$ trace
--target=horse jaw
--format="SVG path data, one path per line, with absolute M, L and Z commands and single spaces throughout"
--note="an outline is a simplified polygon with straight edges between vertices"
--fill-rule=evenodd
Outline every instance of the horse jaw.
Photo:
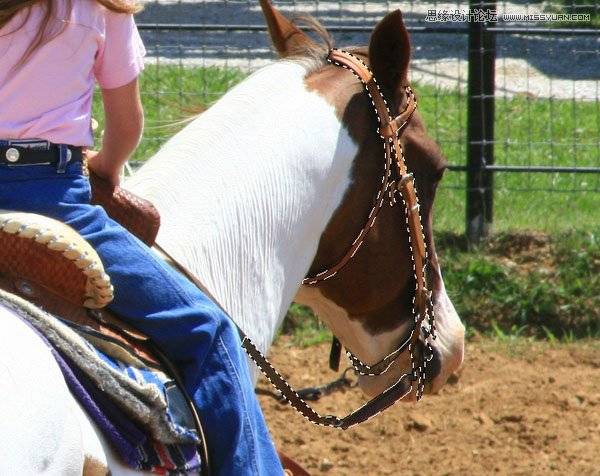
M 346 348 L 350 350 L 368 365 L 372 365 L 384 358 L 386 349 L 392 352 L 394 343 L 399 342 L 408 331 L 409 323 L 404 324 L 393 330 L 374 334 L 366 330 L 362 323 L 351 319 L 346 310 L 324 296 L 317 287 L 303 286 L 298 291 L 295 299 L 297 303 L 309 306 L 313 312 L 325 321 L 328 327 Z
M 408 331 L 410 323 L 406 323 L 391 331 L 384 332 L 374 335 L 366 330 L 362 323 L 352 320 L 345 309 L 323 296 L 318 288 L 303 286 L 298 292 L 295 301 L 308 306 L 325 321 L 334 334 L 343 344 L 345 348 L 351 351 L 367 365 L 372 365 L 380 361 L 386 354 L 390 353 Z M 359 387 L 364 394 L 370 397 L 376 396 L 394 383 L 404 373 L 410 370 L 410 362 L 406 353 L 397 359 L 388 371 L 381 376 L 373 377 L 360 376 L 358 380 Z
M 393 330 L 374 334 L 366 329 L 361 323 L 351 319 L 346 310 L 324 296 L 317 287 L 302 286 L 294 301 L 308 306 L 326 322 L 328 326 L 344 345 L 369 366 L 377 363 L 396 348 L 409 331 L 410 320 Z M 446 291 L 439 267 L 440 277 L 435 295 L 434 310 L 436 318 L 437 338 L 431 343 L 441 368 L 439 373 L 426 385 L 427 393 L 436 393 L 443 387 L 450 375 L 461 367 L 464 356 L 464 337 L 465 329 Z M 359 386 L 367 396 L 374 397 L 393 385 L 403 374 L 410 372 L 411 366 L 410 355 L 406 352 L 393 363 L 388 371 L 378 376 L 360 376 L 358 380 Z M 415 391 L 406 398 L 411 401 L 415 399 Z
M 439 371 L 432 380 L 427 380 L 425 387 L 426 392 L 432 394 L 438 393 L 445 384 L 451 374 L 459 370 L 462 365 L 464 356 L 464 337 L 465 329 L 452 303 L 447 295 L 442 282 L 442 289 L 437 292 L 434 305 L 434 311 L 436 319 L 437 338 L 431 342 L 435 357 L 440 367 Z M 364 393 L 372 397 L 379 394 L 392 385 L 404 374 L 409 372 L 411 368 L 410 354 L 406 353 L 396 360 L 388 371 L 378 376 L 359 376 L 359 386 Z M 405 401 L 416 401 L 416 386 L 413 386 L 413 391 L 406 397 Z M 381 359 L 387 352 L 380 355 Z
M 282 61 L 262 69 L 231 90 L 217 103 L 175 136 L 126 183 L 128 188 L 153 202 L 161 213 L 162 221 L 158 242 L 194 273 L 234 320 L 257 344 L 262 351 L 266 351 L 315 255 L 320 236 L 350 185 L 351 167 L 358 149 L 338 117 L 333 106 L 316 92 L 308 90 L 305 83 L 306 67 L 297 62 Z

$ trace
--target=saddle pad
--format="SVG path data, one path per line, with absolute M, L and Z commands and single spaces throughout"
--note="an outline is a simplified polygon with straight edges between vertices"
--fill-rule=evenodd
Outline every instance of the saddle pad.
M 81 330 L 81 334 L 72 328 L 75 324 L 65 324 L 55 317 L 17 296 L 0 289 L 0 303 L 10 308 L 37 331 L 60 357 L 56 359 L 71 390 L 98 426 L 130 467 L 164 473 L 188 471 L 200 468 L 201 460 L 197 449 L 201 442 L 193 426 L 193 420 L 180 391 L 164 373 L 128 362 L 124 362 L 95 348 L 83 337 L 85 330 Z
M 63 320 L 68 321 L 88 330 L 88 336 L 87 340 L 92 341 L 92 336 L 95 335 L 102 339 L 105 343 L 98 342 L 98 347 L 103 345 L 115 348 L 119 346 L 127 350 L 129 357 L 123 354 L 122 359 L 128 361 L 141 361 L 146 367 L 161 369 L 161 365 L 148 345 L 148 337 L 123 321 L 107 309 L 99 310 L 89 310 L 82 307 L 73 305 L 44 287 L 20 278 L 11 278 L 0 273 L 0 288 L 12 294 L 18 295 L 40 308 L 55 316 L 60 316 Z M 106 350 L 109 355 L 115 355 L 116 350 Z M 95 346 L 97 342 L 92 342 Z
M 129 418 L 124 412 L 107 397 L 71 362 L 63 355 L 33 326 L 27 321 L 21 318 L 39 337 L 50 349 L 61 370 L 71 392 L 110 443 L 126 465 L 135 470 L 148 471 L 160 474 L 197 474 L 202 466 L 201 457 L 197 450 L 197 446 L 193 444 L 168 445 L 151 439 L 146 432 Z

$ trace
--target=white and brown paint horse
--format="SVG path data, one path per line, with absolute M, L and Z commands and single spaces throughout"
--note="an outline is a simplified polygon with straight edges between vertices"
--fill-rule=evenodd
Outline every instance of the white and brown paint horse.
M 327 46 L 319 47 L 266 2 L 262 2 L 274 44 L 283 58 L 253 74 L 175 136 L 126 184 L 129 189 L 153 201 L 163 216 L 158 242 L 187 266 L 263 351 L 267 350 L 292 300 L 310 305 L 349 349 L 366 363 L 374 363 L 394 349 L 413 321 L 410 305 L 414 288 L 405 219 L 400 207 L 384 208 L 361 250 L 340 274 L 317 287 L 299 286 L 303 278 L 332 264 L 343 255 L 364 223 L 383 172 L 383 151 L 371 105 L 361 85 L 350 72 L 326 63 Z M 0 468 L 10 468 L 11 474 L 73 474 L 102 472 L 108 466 L 114 474 L 128 474 L 71 396 L 55 362 L 39 339 L 6 309 L 0 307 L 0 361 L 3 366 L 0 451 Z M 428 391 L 437 391 L 462 362 L 464 329 L 446 293 L 437 261 L 432 234 L 432 207 L 437 185 L 445 168 L 445 160 L 416 112 L 402 137 L 408 168 L 415 173 L 432 273 L 438 337 L 434 342 L 435 370 L 429 373 Z M 403 83 L 407 80 L 410 50 L 409 39 L 399 11 L 388 15 L 374 30 L 369 48 L 353 51 L 369 63 L 396 115 L 405 101 Z M 402 357 L 382 376 L 361 378 L 360 387 L 369 395 L 380 393 L 410 364 Z

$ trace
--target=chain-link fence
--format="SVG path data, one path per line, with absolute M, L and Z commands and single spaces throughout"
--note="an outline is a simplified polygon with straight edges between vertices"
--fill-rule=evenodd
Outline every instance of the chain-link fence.
M 600 220 L 600 28 L 600 5 L 567 0 L 560 2 L 503 2 L 472 5 L 480 16 L 469 17 L 469 3 L 362 1 L 274 1 L 285 15 L 312 14 L 328 28 L 337 46 L 366 45 L 374 25 L 390 10 L 400 8 L 411 34 L 412 48 L 411 79 L 419 96 L 421 110 L 431 135 L 437 140 L 453 168 L 446 176 L 437 201 L 436 228 L 461 232 L 469 228 L 474 236 L 485 232 L 493 217 L 495 229 L 530 228 L 549 230 L 596 226 Z M 256 1 L 177 0 L 147 3 L 137 19 L 148 53 L 142 87 L 148 127 L 136 159 L 146 158 L 182 125 L 174 123 L 208 106 L 246 74 L 274 60 L 260 7 Z

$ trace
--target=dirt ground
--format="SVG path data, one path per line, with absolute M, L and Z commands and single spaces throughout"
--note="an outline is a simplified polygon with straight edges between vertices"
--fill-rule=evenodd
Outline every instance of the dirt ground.
M 259 397 L 278 446 L 316 475 L 384 475 L 388 474 L 439 475 L 505 474 L 518 475 L 559 474 L 600 475 L 600 342 L 561 344 L 492 341 L 484 339 L 468 343 L 465 364 L 460 378 L 445 387 L 439 395 L 427 396 L 417 404 L 398 404 L 362 426 L 344 432 L 315 426 L 307 422 L 288 405 L 279 403 L 267 394 Z M 304 348 L 292 347 L 290 339 L 283 336 L 271 350 L 272 360 L 297 387 L 325 383 L 335 377 L 327 367 L 328 345 Z M 320 412 L 341 414 L 365 401 L 358 389 L 337 392 L 323 398 L 314 405 Z M 267 381 L 260 381 L 259 390 L 271 390 Z

